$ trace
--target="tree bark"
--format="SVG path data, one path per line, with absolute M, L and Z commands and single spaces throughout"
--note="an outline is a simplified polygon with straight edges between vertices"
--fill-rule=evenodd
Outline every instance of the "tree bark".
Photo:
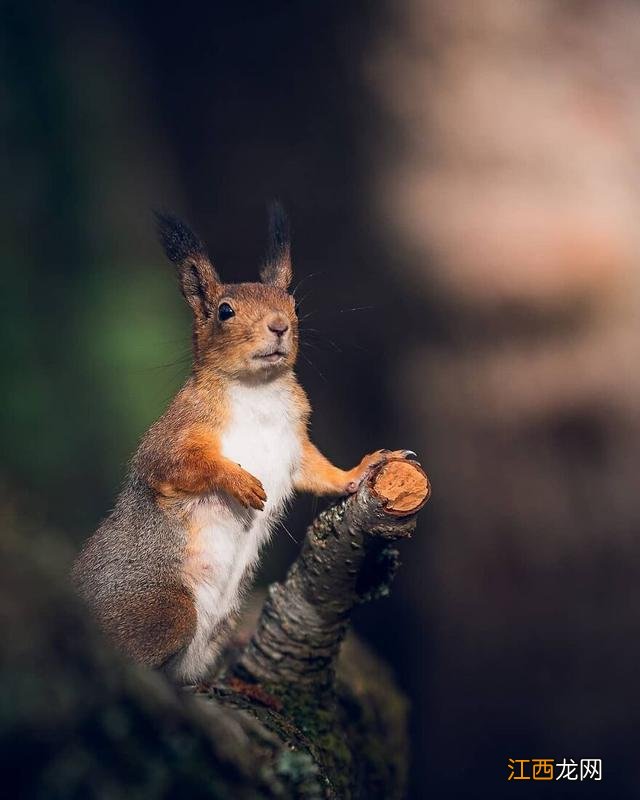
M 385 593 L 398 563 L 392 543 L 413 533 L 416 513 L 429 497 L 429 482 L 417 463 L 393 460 L 376 468 L 355 494 L 321 513 L 311 526 L 301 552 L 283 584 L 272 586 L 250 643 L 229 659 L 227 670 L 208 687 L 192 687 L 176 694 L 163 678 L 126 662 L 105 643 L 69 590 L 59 559 L 31 535 L 7 535 L 0 541 L 0 634 L 5 644 L 0 659 L 0 682 L 8 699 L 0 711 L 0 750 L 6 757 L 5 771 L 23 797 L 76 798 L 141 796 L 148 800 L 177 796 L 201 798 L 402 798 L 407 768 L 406 702 L 385 665 L 352 636 L 344 640 L 352 610 L 359 603 Z

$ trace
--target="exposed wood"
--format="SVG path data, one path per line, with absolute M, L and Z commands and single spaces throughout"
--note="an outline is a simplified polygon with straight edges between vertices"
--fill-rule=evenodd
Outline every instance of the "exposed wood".
M 427 475 L 417 463 L 401 459 L 387 461 L 375 475 L 371 483 L 371 491 L 383 501 L 385 512 L 392 515 L 399 516 L 414 514 L 424 506 L 430 497 L 431 489 Z

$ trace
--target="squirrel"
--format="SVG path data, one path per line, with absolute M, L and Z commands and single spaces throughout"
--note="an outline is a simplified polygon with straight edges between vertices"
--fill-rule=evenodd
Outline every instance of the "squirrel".
M 370 468 L 391 457 L 413 457 L 411 450 L 380 450 L 364 457 L 354 469 L 342 470 L 332 464 L 311 442 L 308 432 L 311 405 L 294 372 L 299 336 L 296 303 L 289 289 L 292 278 L 291 250 L 288 219 L 279 202 L 270 209 L 268 250 L 257 283 L 223 284 L 200 239 L 175 216 L 157 214 L 158 232 L 167 257 L 176 266 L 182 293 L 192 311 L 193 366 L 190 375 L 165 412 L 142 438 L 114 508 L 83 547 L 71 570 L 74 584 L 110 640 L 132 660 L 160 670 L 177 683 L 199 683 L 211 674 L 232 629 L 243 595 L 256 568 L 261 548 L 269 538 L 294 491 L 325 495 L 344 495 L 355 492 Z

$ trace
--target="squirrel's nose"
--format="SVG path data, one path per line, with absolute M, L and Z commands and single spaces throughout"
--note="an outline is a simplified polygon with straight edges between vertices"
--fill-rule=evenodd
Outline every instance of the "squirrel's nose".
M 289 328 L 289 325 L 285 318 L 279 316 L 272 319 L 268 322 L 268 327 L 270 331 L 274 333 L 278 336 L 284 335 Z

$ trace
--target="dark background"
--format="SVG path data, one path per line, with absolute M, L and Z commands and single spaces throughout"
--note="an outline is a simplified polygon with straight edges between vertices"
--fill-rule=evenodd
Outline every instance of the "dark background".
M 393 667 L 412 704 L 412 797 L 593 796 L 632 798 L 640 793 L 638 684 L 640 544 L 639 442 L 640 70 L 640 8 L 634 3 L 409 0 L 402 4 L 374 3 L 3 3 L 0 88 L 2 191 L 3 498 L 12 515 L 34 522 L 71 554 L 110 507 L 137 439 L 162 410 L 189 370 L 189 323 L 172 274 L 155 241 L 150 209 L 174 209 L 198 229 L 225 281 L 253 280 L 265 246 L 265 203 L 276 195 L 288 206 L 294 230 L 294 262 L 305 323 L 299 373 L 314 405 L 313 437 L 330 458 L 346 468 L 377 447 L 416 448 L 435 488 L 414 540 L 402 546 L 404 562 L 391 597 L 361 611 L 355 626 Z M 603 758 L 603 783 L 514 784 L 506 782 L 508 758 Z M 298 546 L 281 530 L 266 554 L 261 583 L 282 577 Z M 301 497 L 285 524 L 298 541 L 317 504 Z

